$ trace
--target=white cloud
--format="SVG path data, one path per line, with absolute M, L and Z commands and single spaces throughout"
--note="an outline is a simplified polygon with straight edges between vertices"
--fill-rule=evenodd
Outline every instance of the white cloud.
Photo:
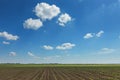
M 23 24 L 24 28 L 29 29 L 37 30 L 38 29 L 43 26 L 43 24 L 41 20 L 39 19 L 34 19 L 30 18 L 26 20 L 25 21 Z
M 16 56 L 16 52 L 11 52 L 10 51 L 9 56 Z
M 88 39 L 94 37 L 94 34 L 92 33 L 87 33 L 84 37 L 84 39 Z
M 53 47 L 48 45 L 44 45 L 43 48 L 47 50 L 53 50 L 54 48 Z
M 8 45 L 10 44 L 10 42 L 4 41 L 1 43 Z
M 63 44 L 56 47 L 56 49 L 63 50 L 71 49 L 77 45 L 70 43 L 63 43 Z
M 26 53 L 31 57 L 36 58 L 41 58 L 35 55 L 31 52 Z
M 105 48 L 103 48 L 97 53 L 102 54 L 109 54 L 115 52 L 115 49 Z
M 28 51 L 28 55 L 33 57 L 35 55 L 33 53 L 29 52 Z
M 59 18 L 58 19 L 58 24 L 61 26 L 65 26 L 65 24 L 72 20 L 71 16 L 69 14 L 65 13 L 66 14 L 61 14 Z
M 100 31 L 97 33 L 88 33 L 82 38 L 87 39 L 95 37 L 99 37 L 97 38 L 101 37 L 104 32 L 102 29 L 101 31 Z
M 4 31 L 5 32 L 0 32 L 0 37 L 2 37 L 8 40 L 16 40 L 20 38 L 16 35 L 9 34 L 8 32 Z
M 38 3 L 35 8 L 34 10 L 36 15 L 37 16 L 43 20 L 50 20 L 55 17 L 58 16 L 59 12 L 60 14 L 60 8 L 53 4 L 54 5 L 47 4 L 49 3 L 41 2 L 43 3 Z
M 101 37 L 104 32 L 105 31 L 100 30 L 102 31 L 99 31 L 96 35 L 97 37 Z

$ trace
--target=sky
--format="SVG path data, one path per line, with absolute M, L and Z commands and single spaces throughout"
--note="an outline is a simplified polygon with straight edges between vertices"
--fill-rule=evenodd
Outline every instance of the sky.
M 0 63 L 59 63 L 78 64 L 103 63 L 120 63 L 120 0 L 65 0 L 0 0 Z

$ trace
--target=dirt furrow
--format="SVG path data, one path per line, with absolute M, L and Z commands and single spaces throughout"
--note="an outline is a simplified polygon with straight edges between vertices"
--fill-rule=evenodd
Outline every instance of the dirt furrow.
M 44 80 L 49 80 L 49 68 L 45 68 L 46 72 L 44 78 Z
M 117 72 L 116 69 L 116 68 L 111 70 L 111 67 L 110 69 L 108 68 L 105 69 L 105 70 L 102 68 L 87 68 L 71 67 L 45 67 L 39 68 L 41 67 L 38 67 L 34 68 L 6 68 L 0 69 L 0 80 L 120 80 L 120 77 L 119 68 Z
M 105 73 L 101 73 L 97 71 L 91 70 L 93 71 L 88 71 L 90 70 L 86 71 L 88 73 L 89 72 L 97 77 L 99 77 L 99 79 L 110 79 L 115 80 L 113 79 L 118 80 L 120 80 L 114 77 L 115 76 L 108 75 Z
M 23 76 L 21 74 L 25 73 L 25 71 L 21 71 L 18 73 L 14 73 L 13 76 L 10 77 L 6 80 L 13 80 L 17 79 L 18 75 L 19 75 Z
M 5 79 L 6 80 L 10 80 L 8 79 L 16 75 L 17 74 L 22 73 L 20 72 L 24 72 L 21 70 L 17 70 L 9 69 L 11 70 L 5 69 L 7 70 L 2 70 L 4 71 L 0 72 L 0 78 L 1 80 Z
M 66 71 L 63 70 L 62 72 L 66 74 L 71 80 L 85 80 L 83 77 L 75 75 L 75 74 L 72 73 L 74 72 Z
M 41 69 L 39 70 L 37 70 L 35 74 L 31 75 L 32 77 L 28 80 L 39 80 L 43 72 L 43 70 Z
M 45 80 L 44 77 L 46 73 L 46 71 L 47 70 L 43 69 L 43 73 L 42 74 L 40 78 L 39 76 L 39 80 Z
M 59 70 L 54 68 L 53 71 L 55 74 L 58 80 L 69 80 L 71 79 L 66 79 L 66 78 Z
M 54 79 L 52 80 L 58 80 L 56 75 L 54 71 L 53 72 L 53 68 L 51 69 L 50 70 L 50 75 L 51 73 Z M 51 79 L 52 79 L 51 75 L 50 78 Z

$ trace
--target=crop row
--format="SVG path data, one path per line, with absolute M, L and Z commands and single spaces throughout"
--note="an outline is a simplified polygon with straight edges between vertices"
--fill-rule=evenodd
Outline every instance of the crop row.
M 31 68 L 27 67 L 29 68 L 25 67 L 27 68 L 0 68 L 0 80 L 120 80 L 120 69 L 118 68 L 89 68 L 69 67 L 51 67 L 35 68 Z

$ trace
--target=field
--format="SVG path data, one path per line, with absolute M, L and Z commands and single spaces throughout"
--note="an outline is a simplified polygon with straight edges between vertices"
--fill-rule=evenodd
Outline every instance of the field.
M 68 64 L 1 64 L 0 67 L 0 80 L 120 80 L 120 65 L 115 64 L 111 65 L 113 64 L 98 64 L 100 65 L 96 64 L 70 64 L 72 65 Z

